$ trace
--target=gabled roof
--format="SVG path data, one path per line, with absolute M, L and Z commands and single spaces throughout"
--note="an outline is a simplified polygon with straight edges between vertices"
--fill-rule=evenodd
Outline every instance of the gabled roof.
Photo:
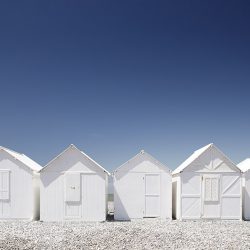
M 202 154 L 211 146 L 212 146 L 212 143 L 209 144 L 195 151 L 194 152 L 194 153 L 190 156 L 180 165 L 172 172 L 173 175 L 179 173 L 185 169 L 187 167 L 194 161 Z
M 200 156 L 204 153 L 210 148 L 212 147 L 216 149 L 218 151 L 227 159 L 231 162 L 233 162 L 227 157 L 212 143 L 209 144 L 195 151 L 194 152 L 191 156 L 186 159 L 183 163 L 172 172 L 173 175 L 181 172 L 191 164 Z M 233 163 L 234 164 L 236 169 L 240 169 L 239 168 Z
M 70 144 L 67 148 L 54 158 L 41 169 L 40 172 L 44 171 L 43 170 L 48 168 L 56 159 L 62 155 L 67 151 L 72 148 L 78 151 L 85 157 L 91 161 L 98 167 L 109 175 L 111 174 L 99 164 L 86 154 L 82 151 L 77 148 L 74 144 Z
M 237 165 L 242 172 L 245 172 L 249 170 L 250 168 L 250 158 L 247 158 L 241 162 Z
M 154 163 L 158 166 L 163 168 L 167 170 L 170 174 L 171 172 L 171 170 L 166 166 L 160 162 L 151 155 L 146 152 L 143 150 L 141 150 L 141 151 L 129 160 L 121 165 L 121 166 L 117 168 L 114 172 L 116 172 L 123 168 L 124 167 L 128 164 L 132 162 L 132 161 L 138 159 L 136 158 L 144 157 L 146 158 L 147 157 Z
M 0 146 L 0 150 L 2 150 L 9 154 L 11 156 L 16 159 L 22 163 L 26 166 L 35 171 L 40 171 L 42 168 L 42 166 L 41 166 L 36 162 L 32 160 L 32 159 L 25 155 L 12 150 L 4 147 Z

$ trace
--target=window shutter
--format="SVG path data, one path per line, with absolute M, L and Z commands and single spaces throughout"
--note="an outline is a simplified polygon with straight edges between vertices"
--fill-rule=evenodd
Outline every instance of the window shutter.
M 217 177 L 205 177 L 204 180 L 204 200 L 207 201 L 219 201 L 219 178 Z
M 65 201 L 68 202 L 79 202 L 80 200 L 80 174 L 78 173 L 66 173 L 65 176 Z
M 9 192 L 10 188 L 10 180 L 9 182 L 10 176 L 10 172 L 8 171 L 0 171 L 0 200 L 9 200 L 10 196 Z
M 212 195 L 211 200 L 214 201 L 218 201 L 219 199 L 219 182 L 218 178 L 212 178 L 211 181 L 212 191 Z
M 205 178 L 205 201 L 210 201 L 211 199 L 211 179 L 209 178 Z

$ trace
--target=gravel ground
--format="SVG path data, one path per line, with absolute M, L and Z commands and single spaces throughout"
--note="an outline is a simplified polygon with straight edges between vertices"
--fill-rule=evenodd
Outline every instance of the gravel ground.
M 71 223 L 73 222 L 61 223 L 29 222 L 13 221 L 15 222 L 0 222 L 0 249 L 168 249 L 228 249 L 250 249 L 250 222 L 226 221 L 221 222 L 219 221 L 163 221 L 156 219 L 146 219 L 144 220 L 138 220 L 130 222 L 114 222 L 114 221 L 99 223 Z

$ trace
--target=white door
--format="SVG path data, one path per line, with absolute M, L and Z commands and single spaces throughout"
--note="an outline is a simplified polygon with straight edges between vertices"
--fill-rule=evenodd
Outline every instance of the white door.
M 97 174 L 83 174 L 81 175 L 82 185 L 82 219 L 85 221 L 102 221 L 106 219 L 105 206 L 106 206 L 105 201 L 106 197 L 105 196 L 105 184 L 102 178 L 102 177 Z
M 202 180 L 202 188 L 203 190 L 202 195 L 202 199 L 203 207 L 202 216 L 203 218 L 212 219 L 220 218 L 220 175 L 208 174 L 207 175 L 203 175 Z
M 241 219 L 242 217 L 242 203 L 241 194 L 242 190 L 241 175 L 238 173 L 226 173 L 221 176 L 221 218 L 224 219 Z
M 145 174 L 145 208 L 144 217 L 160 217 L 160 175 L 158 174 Z
M 0 218 L 8 218 L 10 215 L 10 171 L 6 170 L 1 170 L 0 173 Z

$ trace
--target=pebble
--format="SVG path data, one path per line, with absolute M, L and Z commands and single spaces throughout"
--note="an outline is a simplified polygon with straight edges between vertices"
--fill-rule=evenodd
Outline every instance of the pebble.
M 157 219 L 144 219 L 142 220 L 134 220 L 130 222 L 124 222 L 108 221 L 103 223 L 77 222 L 50 222 L 0 221 L 0 249 L 101 249 L 191 249 L 250 249 L 250 222 L 242 221 L 165 221 Z

